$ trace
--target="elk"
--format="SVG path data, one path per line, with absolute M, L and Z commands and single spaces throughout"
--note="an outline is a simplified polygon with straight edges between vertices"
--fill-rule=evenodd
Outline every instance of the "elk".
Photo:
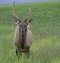
M 15 3 L 14 1 L 13 8 L 13 17 L 15 24 L 16 22 L 16 27 L 14 37 L 14 44 L 16 52 L 16 55 L 18 55 L 22 53 L 25 53 L 28 57 L 30 54 L 30 48 L 32 44 L 32 33 L 30 29 L 31 19 L 32 21 L 32 19 L 28 17 L 29 18 L 27 18 L 23 21 L 16 15 L 15 10 Z M 29 14 L 30 12 L 29 17 L 31 13 L 31 8 L 29 11 Z

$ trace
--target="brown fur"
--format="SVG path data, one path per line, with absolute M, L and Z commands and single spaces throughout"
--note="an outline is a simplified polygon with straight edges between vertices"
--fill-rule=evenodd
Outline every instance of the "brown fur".
M 15 29 L 15 34 L 14 34 L 14 45 L 16 50 L 16 54 L 23 52 L 26 54 L 27 53 L 28 56 L 30 54 L 30 48 L 32 43 L 32 33 L 30 29 L 30 24 L 31 24 L 31 21 L 32 19 L 29 19 L 31 14 L 31 9 L 29 10 L 29 15 L 27 19 L 26 18 L 24 22 L 21 21 L 21 19 L 19 19 L 19 17 L 15 14 L 15 9 L 14 8 L 15 8 L 15 1 L 13 5 L 13 18 L 14 18 L 14 22 L 17 24 L 16 29 Z M 24 34 L 24 38 L 21 36 L 21 33 L 22 33 L 20 29 L 21 28 L 24 29 L 22 28 L 24 25 L 22 27 L 20 27 L 21 23 L 23 24 L 25 23 L 27 26 Z M 23 39 L 25 40 L 23 41 Z M 26 31 L 26 30 L 28 30 Z M 24 28 L 25 29 L 25 28 Z
M 22 50 L 21 46 L 20 37 L 21 39 L 20 33 L 22 32 L 19 32 L 19 26 L 17 24 L 14 37 L 14 41 L 15 47 L 18 51 L 19 52 L 25 52 L 26 54 L 27 51 L 31 51 L 28 49 L 30 49 L 32 42 L 32 33 L 29 27 L 29 25 L 27 25 L 27 30 L 25 36 L 24 48 Z

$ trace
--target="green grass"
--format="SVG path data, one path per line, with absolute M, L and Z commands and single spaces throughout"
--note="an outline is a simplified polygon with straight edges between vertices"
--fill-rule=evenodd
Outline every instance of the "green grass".
M 23 55 L 20 59 L 19 57 L 19 61 L 18 59 L 16 55 L 15 56 L 15 51 L 13 41 L 14 31 L 16 26 L 13 20 L 12 15 L 12 5 L 0 5 L 0 63 L 60 63 L 60 2 L 48 2 L 46 3 L 39 3 L 23 4 L 17 4 L 15 8 L 16 10 L 16 12 L 23 21 L 26 17 L 28 12 L 29 7 L 30 8 L 32 8 L 32 16 L 33 20 L 31 25 L 31 29 L 33 33 L 33 43 L 31 47 L 31 53 L 30 58 L 25 58 L 23 53 Z

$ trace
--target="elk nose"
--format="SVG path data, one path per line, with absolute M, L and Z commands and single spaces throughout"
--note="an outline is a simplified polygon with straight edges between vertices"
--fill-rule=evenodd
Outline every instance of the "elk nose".
M 23 36 L 24 32 L 24 31 L 22 30 L 21 32 Z

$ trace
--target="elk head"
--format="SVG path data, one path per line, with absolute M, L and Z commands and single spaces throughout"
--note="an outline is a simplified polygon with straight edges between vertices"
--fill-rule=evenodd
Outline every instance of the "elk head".
M 20 26 L 19 27 L 20 31 L 24 34 L 26 32 L 27 28 L 28 25 L 29 27 L 29 23 L 30 24 L 32 19 L 30 19 L 31 15 L 31 9 L 29 9 L 29 13 L 27 18 L 23 21 L 16 15 L 15 10 L 15 1 L 13 4 L 13 17 L 16 24 Z

